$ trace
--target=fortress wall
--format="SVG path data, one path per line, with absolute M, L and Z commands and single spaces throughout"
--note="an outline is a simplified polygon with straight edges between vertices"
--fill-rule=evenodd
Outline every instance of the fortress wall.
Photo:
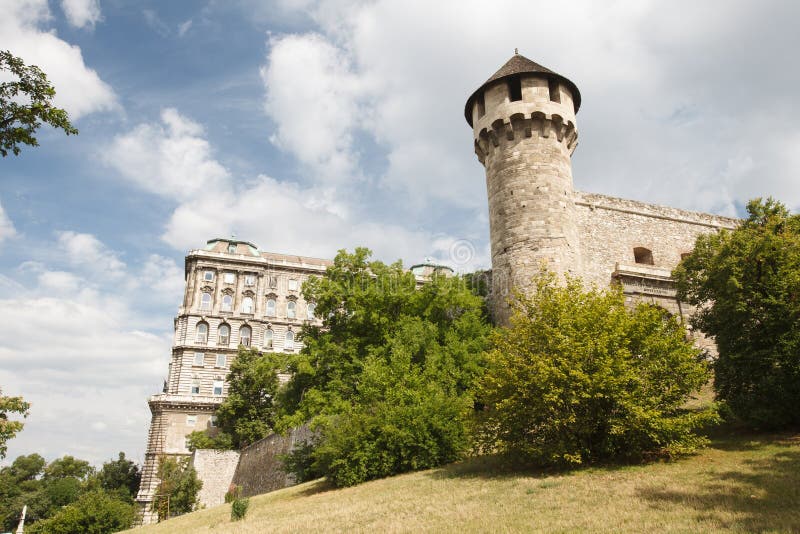
M 671 271 L 679 262 L 682 254 L 690 252 L 698 235 L 717 231 L 722 228 L 732 229 L 739 223 L 737 219 L 683 210 L 590 193 L 575 192 L 576 211 L 580 236 L 583 278 L 588 282 L 607 287 L 618 264 L 635 266 L 634 247 L 643 247 L 652 251 L 654 271 Z
M 191 458 L 191 462 L 203 484 L 198 496 L 200 504 L 205 507 L 217 506 L 224 503 L 224 497 L 229 488 L 238 464 L 240 455 L 239 451 L 227 450 L 212 450 L 195 450 Z
M 242 496 L 252 496 L 291 486 L 296 483 L 293 476 L 284 472 L 282 457 L 292 451 L 296 446 L 312 439 L 312 432 L 306 427 L 293 429 L 285 436 L 273 434 L 246 447 L 240 451 L 241 456 L 233 478 L 233 483 L 242 487 Z

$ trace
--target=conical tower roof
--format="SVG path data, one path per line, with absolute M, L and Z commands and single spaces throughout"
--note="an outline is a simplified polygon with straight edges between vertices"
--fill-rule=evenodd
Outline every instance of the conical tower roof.
M 468 123 L 472 126 L 472 110 L 473 102 L 477 97 L 489 84 L 502 79 L 516 75 L 533 73 L 544 74 L 550 78 L 554 78 L 562 82 L 569 87 L 573 97 L 576 114 L 581 104 L 581 98 L 580 93 L 576 85 L 569 79 L 517 53 L 515 53 L 506 63 L 475 91 L 469 98 L 465 106 L 465 117 Z

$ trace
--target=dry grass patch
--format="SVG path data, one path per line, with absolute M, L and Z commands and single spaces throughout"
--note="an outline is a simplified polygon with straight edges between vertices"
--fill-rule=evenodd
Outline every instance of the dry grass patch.
M 713 445 L 696 456 L 679 461 L 636 466 L 594 468 L 564 473 L 509 473 L 497 468 L 490 459 L 471 460 L 440 469 L 394 477 L 333 491 L 321 480 L 252 498 L 250 510 L 244 522 L 230 523 L 230 504 L 198 512 L 139 530 L 142 534 L 227 532 L 240 533 L 317 531 L 348 532 L 520 532 L 543 531 L 578 532 L 716 532 L 726 530 L 743 531 L 797 532 L 800 527 L 800 436 L 754 436 L 716 440 Z

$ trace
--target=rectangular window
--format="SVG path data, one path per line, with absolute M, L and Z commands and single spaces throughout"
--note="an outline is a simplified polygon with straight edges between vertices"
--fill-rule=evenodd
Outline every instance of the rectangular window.
M 212 415 L 210 419 L 209 425 L 212 427 L 216 427 L 217 425 L 217 417 L 216 415 Z
M 229 284 L 233 284 L 235 281 L 235 274 L 230 272 L 226 272 L 225 274 L 224 272 L 224 283 Z
M 205 270 L 207 271 L 204 271 L 203 279 L 206 281 L 213 281 L 214 279 L 214 272 L 209 270 Z
M 192 382 L 191 389 L 191 394 L 195 395 L 200 393 L 200 380 L 195 378 Z
M 199 352 L 194 354 L 194 361 L 193 365 L 196 366 L 200 366 L 200 367 L 204 366 L 205 353 Z
M 288 282 L 288 290 L 292 291 L 296 291 L 298 288 L 298 281 L 295 279 L 290 279 Z
M 186 422 L 187 426 L 195 426 L 197 422 L 197 416 L 195 415 L 187 415 Z
M 251 274 L 249 274 L 245 276 L 245 286 L 255 286 L 256 280 L 256 276 Z
M 557 103 L 561 102 L 559 85 L 558 81 L 553 79 L 549 79 L 548 82 L 549 93 L 549 97 L 550 101 Z
M 221 380 L 215 380 L 213 383 L 213 395 L 218 396 L 222 395 L 223 393 L 223 381 Z
M 509 99 L 511 101 L 522 101 L 521 80 L 519 76 L 514 76 L 508 79 Z
M 186 436 L 184 442 L 184 448 L 188 450 L 190 449 L 190 440 L 188 436 Z
M 278 282 L 278 277 L 270 274 L 269 279 L 269 287 L 272 288 L 277 288 Z
M 224 354 L 218 354 L 216 358 L 216 367 L 219 368 L 224 368 L 226 365 L 226 355 Z

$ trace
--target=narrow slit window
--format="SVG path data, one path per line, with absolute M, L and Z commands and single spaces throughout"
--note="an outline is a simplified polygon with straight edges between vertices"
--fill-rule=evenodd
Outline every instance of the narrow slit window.
M 513 77 L 509 78 L 508 82 L 509 96 L 510 101 L 522 101 L 521 79 L 518 75 Z
M 485 95 L 482 91 L 478 96 L 476 101 L 477 107 L 477 112 L 478 118 L 484 117 L 485 113 Z
M 549 97 L 550 101 L 557 103 L 561 103 L 561 99 L 559 83 L 558 81 L 553 79 L 549 79 L 548 81 Z

